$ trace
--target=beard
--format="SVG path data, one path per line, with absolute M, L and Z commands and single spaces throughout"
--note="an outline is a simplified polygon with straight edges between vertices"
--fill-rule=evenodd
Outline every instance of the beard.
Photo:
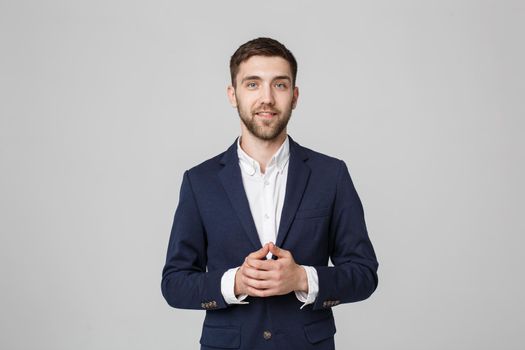
M 264 110 L 273 112 L 277 114 L 270 119 L 262 118 L 256 115 L 256 111 L 247 111 L 243 109 L 239 108 L 240 103 L 239 102 L 237 109 L 240 118 L 243 123 L 251 134 L 262 140 L 269 141 L 277 138 L 287 126 L 292 114 L 292 104 L 282 112 L 273 107 L 260 107 L 257 111 Z

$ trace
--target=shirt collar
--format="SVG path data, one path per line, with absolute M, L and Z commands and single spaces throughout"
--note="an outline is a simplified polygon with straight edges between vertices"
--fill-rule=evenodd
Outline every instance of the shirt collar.
M 253 176 L 256 172 L 260 172 L 260 167 L 259 163 L 251 157 L 241 148 L 240 143 L 242 134 L 237 140 L 237 152 L 241 166 L 248 175 Z M 287 134 L 284 142 L 272 157 L 270 161 L 267 166 L 268 168 L 275 165 L 281 173 L 289 160 L 290 151 L 289 153 L 289 138 Z

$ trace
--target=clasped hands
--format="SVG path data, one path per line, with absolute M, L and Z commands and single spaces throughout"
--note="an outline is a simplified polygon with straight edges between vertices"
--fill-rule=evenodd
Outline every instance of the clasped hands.
M 295 263 L 291 252 L 278 247 L 272 242 L 265 244 L 262 248 L 248 255 L 240 268 L 236 271 L 234 290 L 235 295 L 245 294 L 256 297 L 265 297 L 288 294 L 293 291 L 301 291 L 308 292 L 308 286 L 306 272 L 304 268 Z M 276 256 L 277 260 L 270 259 L 266 260 L 265 257 L 269 252 Z

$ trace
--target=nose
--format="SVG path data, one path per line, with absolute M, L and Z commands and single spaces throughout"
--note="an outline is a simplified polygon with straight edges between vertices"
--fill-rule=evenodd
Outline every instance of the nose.
M 264 104 L 273 105 L 275 101 L 274 100 L 273 92 L 270 85 L 269 84 L 265 84 L 261 90 L 261 103 Z

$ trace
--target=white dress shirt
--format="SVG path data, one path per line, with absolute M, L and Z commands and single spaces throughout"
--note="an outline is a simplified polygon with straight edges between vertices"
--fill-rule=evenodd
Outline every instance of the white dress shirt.
M 276 242 L 286 189 L 289 155 L 289 140 L 288 136 L 267 165 L 265 173 L 261 172 L 259 163 L 244 152 L 240 145 L 242 134 L 237 141 L 237 152 L 242 175 L 243 184 L 260 241 L 262 245 L 271 242 Z M 244 300 L 248 295 L 242 295 L 237 298 L 234 293 L 235 275 L 239 267 L 235 267 L 225 272 L 221 280 L 221 292 L 227 304 L 248 304 Z M 308 282 L 308 293 L 300 291 L 295 291 L 295 295 L 303 304 L 301 308 L 314 302 L 318 292 L 318 279 L 317 272 L 314 267 L 301 265 L 305 269 Z M 271 258 L 272 254 L 268 252 L 267 259 Z

